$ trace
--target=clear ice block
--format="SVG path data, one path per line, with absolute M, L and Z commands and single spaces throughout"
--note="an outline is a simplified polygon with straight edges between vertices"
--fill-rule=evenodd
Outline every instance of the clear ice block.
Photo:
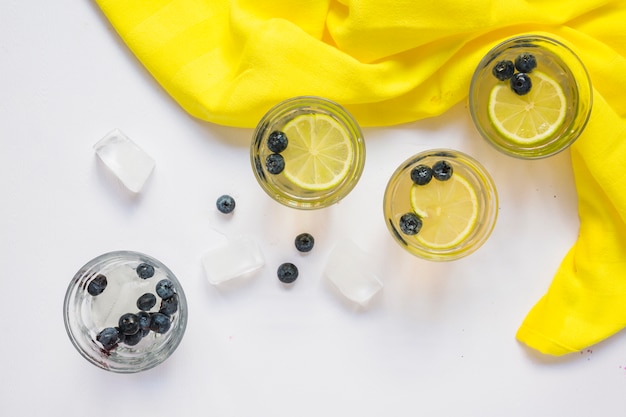
M 367 255 L 362 251 L 351 241 L 344 241 L 337 244 L 331 253 L 324 272 L 325 276 L 331 281 L 346 298 L 363 306 L 367 304 L 371 298 L 383 288 L 383 284 L 376 275 L 372 272 L 367 260 Z
M 231 241 L 225 245 L 213 249 L 204 254 L 202 258 L 202 262 L 208 281 L 212 284 L 217 285 L 223 282 L 249 274 L 261 268 L 264 264 L 264 258 L 256 242 L 252 238 L 246 237 Z
M 98 141 L 94 146 L 95 152 L 102 161 L 119 180 L 123 183 L 126 188 L 135 193 L 139 193 L 155 167 L 155 161 L 122 132 L 118 129 L 115 129 Z

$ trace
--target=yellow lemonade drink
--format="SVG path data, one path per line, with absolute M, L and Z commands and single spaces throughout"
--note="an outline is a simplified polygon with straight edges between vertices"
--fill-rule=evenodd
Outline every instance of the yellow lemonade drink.
M 290 99 L 280 103 L 271 109 L 260 121 L 254 133 L 251 149 L 251 163 L 256 179 L 267 194 L 277 201 L 288 206 L 301 209 L 315 209 L 325 207 L 337 202 L 346 196 L 354 187 L 361 176 L 365 159 L 365 148 L 362 133 L 357 123 L 347 111 L 335 102 L 318 97 L 304 96 Z
M 476 128 L 488 142 L 504 153 L 520 158 L 533 159 L 550 156 L 564 150 L 579 137 L 587 123 L 592 105 L 592 88 L 586 69 L 574 52 L 562 43 L 543 36 L 529 35 L 512 38 L 494 47 L 480 62 L 472 78 L 469 95 L 469 109 Z
M 497 216 L 497 193 L 490 175 L 476 160 L 461 152 L 441 149 L 422 152 L 410 158 L 400 165 L 389 180 L 384 197 L 383 210 L 387 226 L 394 240 L 410 252 L 422 258 L 439 261 L 453 260 L 468 255 L 478 249 L 488 238 L 495 224 Z

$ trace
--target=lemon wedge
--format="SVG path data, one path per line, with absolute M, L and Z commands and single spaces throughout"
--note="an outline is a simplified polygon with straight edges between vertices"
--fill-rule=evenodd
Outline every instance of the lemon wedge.
M 475 228 L 478 216 L 478 199 L 474 189 L 467 180 L 455 172 L 450 179 L 446 181 L 432 180 L 428 185 L 413 185 L 410 192 L 411 204 L 414 211 L 421 217 L 423 224 L 422 228 L 415 238 L 423 246 L 436 249 L 452 248 L 467 238 Z
M 286 178 L 294 184 L 304 189 L 318 191 L 330 189 L 341 183 L 349 172 L 354 156 L 354 151 L 351 139 L 347 130 L 336 120 L 327 114 L 302 114 L 291 120 L 284 126 L 283 131 L 288 137 L 288 145 L 282 154 L 285 160 L 285 168 L 283 172 Z
M 541 72 L 535 71 L 529 74 L 533 85 L 526 95 L 518 95 L 513 91 L 508 83 L 502 83 L 495 86 L 491 91 L 488 105 L 489 117 L 496 130 L 504 137 L 513 142 L 524 145 L 531 145 L 542 141 L 550 137 L 557 131 L 564 121 L 566 112 L 566 98 L 560 85 L 552 78 Z

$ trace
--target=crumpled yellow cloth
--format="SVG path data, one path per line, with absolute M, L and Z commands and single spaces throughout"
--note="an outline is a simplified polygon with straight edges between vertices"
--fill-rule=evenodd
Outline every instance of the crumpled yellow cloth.
M 393 0 L 95 0 L 130 49 L 172 97 L 191 115 L 214 123 L 240 127 L 253 127 L 270 107 L 283 99 L 299 95 L 317 95 L 333 99 L 346 107 L 362 126 L 386 126 L 438 115 L 467 97 L 470 80 L 477 63 L 492 46 L 509 37 L 524 33 L 539 33 L 559 39 L 575 50 L 588 69 L 594 88 L 594 106 L 588 127 L 571 151 L 579 200 L 580 236 L 557 272 L 545 296 L 532 309 L 517 332 L 517 339 L 542 352 L 557 355 L 580 350 L 626 328 L 626 117 L 626 1 L 590 0 L 498 0 Z

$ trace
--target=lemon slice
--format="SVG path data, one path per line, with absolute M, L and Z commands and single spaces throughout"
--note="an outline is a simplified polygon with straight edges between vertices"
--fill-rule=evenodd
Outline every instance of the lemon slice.
M 556 81 L 543 73 L 535 71 L 530 74 L 532 86 L 528 94 L 522 95 L 516 94 L 507 83 L 497 85 L 492 89 L 489 99 L 489 117 L 494 126 L 503 136 L 516 143 L 526 145 L 530 145 L 549 138 L 560 127 L 564 120 L 566 111 L 566 99 L 562 89 Z
M 348 173 L 354 157 L 354 152 L 351 140 L 347 131 L 340 123 L 333 118 L 325 114 L 304 114 L 293 119 L 284 126 L 283 131 L 288 136 L 288 146 L 282 153 L 286 162 L 283 173 L 289 181 L 304 189 L 320 191 L 329 189 L 341 183 Z
M 476 225 L 478 214 L 478 200 L 475 191 L 466 179 L 455 172 L 450 179 L 446 181 L 433 180 L 427 185 L 413 185 L 410 193 L 412 209 L 422 218 L 423 225 L 416 237 L 419 243 L 429 248 L 442 249 L 454 247 L 467 238 Z

